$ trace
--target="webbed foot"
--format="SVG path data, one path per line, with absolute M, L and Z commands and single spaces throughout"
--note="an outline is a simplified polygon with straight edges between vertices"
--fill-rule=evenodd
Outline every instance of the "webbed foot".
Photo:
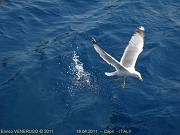
M 121 86 L 124 90 L 126 84 L 125 79 L 124 78 L 123 84 L 122 82 Z
M 116 78 L 114 81 L 115 85 L 118 81 Z

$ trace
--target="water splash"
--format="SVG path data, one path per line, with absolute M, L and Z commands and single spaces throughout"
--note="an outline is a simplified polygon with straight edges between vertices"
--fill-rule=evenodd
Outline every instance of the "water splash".
M 76 51 L 74 51 L 73 54 L 72 59 L 73 61 L 71 65 L 70 70 L 72 71 L 73 77 L 73 81 L 74 85 L 81 87 L 83 87 L 90 86 L 91 84 L 91 80 L 90 82 L 91 78 L 91 74 L 88 72 L 84 70 L 83 63 L 79 60 L 79 56 L 78 56 Z

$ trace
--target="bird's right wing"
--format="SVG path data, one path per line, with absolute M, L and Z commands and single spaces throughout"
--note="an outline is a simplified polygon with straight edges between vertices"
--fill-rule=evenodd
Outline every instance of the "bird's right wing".
M 105 61 L 112 66 L 116 68 L 116 70 L 127 70 L 121 65 L 120 64 L 120 63 L 110 55 L 97 45 L 96 40 L 93 38 L 92 40 L 93 46 L 96 51 L 104 61 Z
M 141 26 L 137 28 L 134 34 L 131 38 L 127 47 L 126 48 L 120 61 L 120 64 L 124 66 L 126 68 L 130 68 L 134 69 L 134 67 L 136 63 L 138 57 L 141 52 L 142 52 L 144 43 L 144 27 Z

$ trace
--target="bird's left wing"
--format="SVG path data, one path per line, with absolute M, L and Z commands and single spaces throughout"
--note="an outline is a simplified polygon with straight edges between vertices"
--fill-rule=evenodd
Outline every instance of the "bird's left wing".
M 134 67 L 136 63 L 138 57 L 141 52 L 142 52 L 144 43 L 144 27 L 141 26 L 137 28 L 135 32 L 131 38 L 127 47 L 126 48 L 120 61 L 120 64 L 124 66 L 125 68 L 129 68 L 134 69 Z
M 121 65 L 120 64 L 115 58 L 114 58 L 110 55 L 97 45 L 96 40 L 93 38 L 92 40 L 93 46 L 96 51 L 104 61 L 105 61 L 112 66 L 116 68 L 116 70 L 127 70 Z

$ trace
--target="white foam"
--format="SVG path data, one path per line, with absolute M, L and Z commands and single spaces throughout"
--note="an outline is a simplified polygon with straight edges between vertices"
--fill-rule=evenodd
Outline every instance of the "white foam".
M 83 84 L 85 83 L 89 85 L 90 85 L 90 73 L 84 70 L 83 63 L 79 60 L 79 56 L 77 54 L 75 50 L 73 53 L 72 61 L 73 59 L 72 67 L 71 69 L 73 73 L 74 77 L 80 84 L 80 86 L 82 82 Z

